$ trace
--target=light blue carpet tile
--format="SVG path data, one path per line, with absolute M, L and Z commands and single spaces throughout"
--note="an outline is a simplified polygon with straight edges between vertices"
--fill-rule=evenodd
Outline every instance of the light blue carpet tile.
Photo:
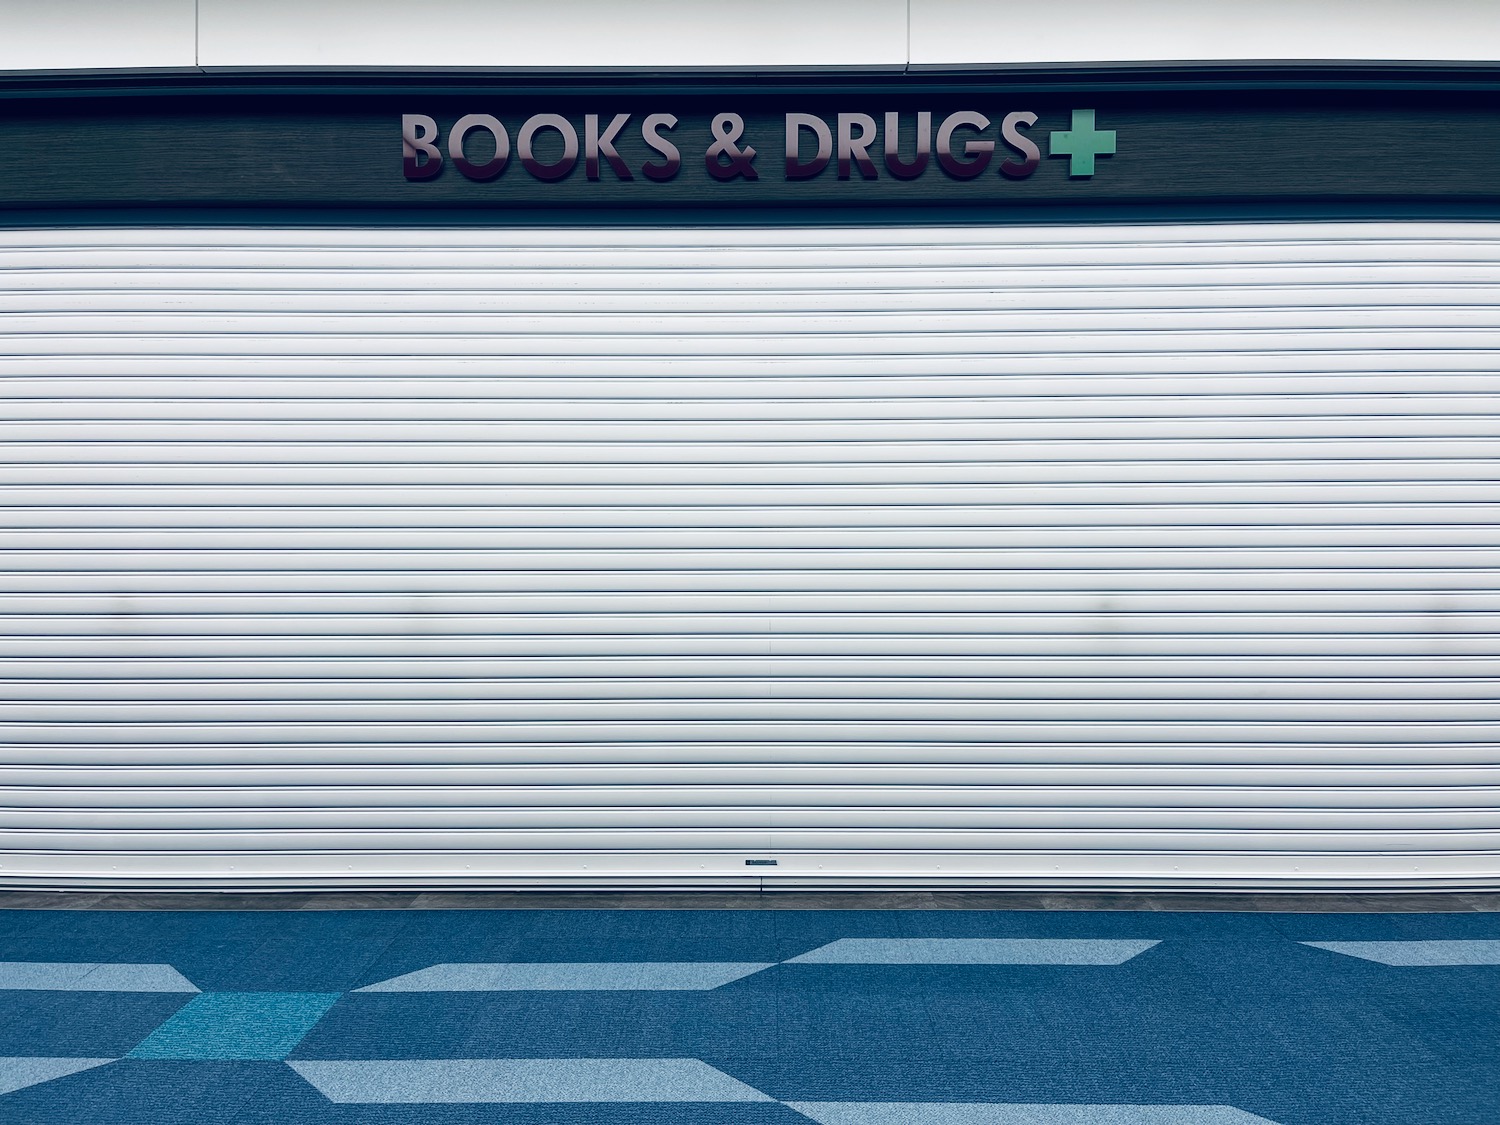
M 1277 1125 L 1264 1118 L 1227 1106 L 1085 1105 L 946 1103 L 817 1103 L 797 1102 L 787 1105 L 822 1125 Z
M 389 979 L 355 990 L 361 992 L 476 992 L 505 991 L 706 991 L 772 967 L 772 963 L 734 962 L 621 962 L 617 963 L 446 963 Z
M 1398 967 L 1483 966 L 1500 966 L 1500 940 L 1423 940 L 1302 942 L 1302 944 L 1365 960 Z
M 110 1063 L 117 1060 L 106 1058 L 11 1057 L 0 1057 L 0 1095 L 13 1092 Z
M 224 1060 L 283 1059 L 339 998 L 338 993 L 264 992 L 200 993 L 130 1053 L 131 1059 Z
M 288 1064 L 334 1103 L 391 1104 L 434 1103 L 597 1103 L 766 1102 L 773 1099 L 697 1059 L 478 1059 L 343 1061 L 294 1060 Z
M 842 938 L 788 960 L 790 964 L 1023 965 L 1120 965 L 1160 943 L 1155 940 L 1105 939 L 943 938 Z
M 196 993 L 199 989 L 173 967 L 165 964 L 95 963 L 84 962 L 0 962 L 0 990 L 104 991 L 159 993 Z

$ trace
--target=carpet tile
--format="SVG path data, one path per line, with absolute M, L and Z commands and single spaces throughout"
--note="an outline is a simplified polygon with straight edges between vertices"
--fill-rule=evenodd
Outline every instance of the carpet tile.
M 232 1059 L 278 1059 L 285 1058 L 340 997 L 331 993 L 201 993 L 129 1053 L 131 1059 L 223 1060 Z
M 62 962 L 0 962 L 0 990 L 88 991 L 194 993 L 200 990 L 169 964 L 117 964 Z
M 334 1103 L 392 1103 L 761 1102 L 773 1100 L 697 1059 L 657 1059 L 567 1059 L 336 1061 L 294 1061 L 289 1064 Z
M 789 1103 L 792 1107 L 821 1125 L 1272 1125 L 1263 1118 L 1226 1106 L 1058 1105 L 1018 1105 L 890 1103 Z
M 602 963 L 522 964 L 488 963 L 464 964 L 442 964 L 363 987 L 358 992 L 605 991 L 681 991 L 713 989 L 773 966 L 766 963 L 679 962 L 675 963 L 609 962 Z
M 1301 944 L 1387 965 L 1403 967 L 1470 966 L 1500 966 L 1500 940 L 1471 940 L 1416 940 L 1398 941 L 1306 942 Z
M 842 938 L 788 960 L 794 964 L 862 964 L 1119 965 L 1160 943 L 1154 940 L 983 938 Z
M 0 1056 L 123 1057 L 197 994 L 16 991 L 0 993 Z
M 113 1062 L 112 1058 L 0 1057 L 0 1094 L 5 1094 Z
M 0 1125 L 731 1125 L 1380 1125 L 1496 1125 L 1500 1070 L 1500 914 L 1355 914 L 862 910 L 533 910 L 9 911 L 0 930 Z

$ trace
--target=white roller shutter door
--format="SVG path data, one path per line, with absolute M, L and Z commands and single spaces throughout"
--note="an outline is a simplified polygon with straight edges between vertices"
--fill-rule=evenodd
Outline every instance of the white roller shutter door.
M 962 882 L 1004 885 L 1493 885 L 1500 877 L 1500 223 L 1321 224 L 998 228 L 397 230 L 14 230 L 0 233 L 0 884 L 765 885 Z

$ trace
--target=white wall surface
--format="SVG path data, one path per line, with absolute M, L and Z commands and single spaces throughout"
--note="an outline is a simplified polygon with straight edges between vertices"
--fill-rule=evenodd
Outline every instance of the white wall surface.
M 1055 0 L 1045 6 L 990 0 L 499 0 L 0 0 L 0 71 L 178 68 L 284 68 L 675 69 L 930 68 L 1177 61 L 1500 61 L 1500 20 L 1494 0 Z
M 200 63 L 207 67 L 283 67 L 674 68 L 903 67 L 906 61 L 906 0 L 629 0 L 499 0 L 443 0 L 414 4 L 409 0 L 200 0 Z
M 195 0 L 0 0 L 0 71 L 182 68 L 196 65 Z
M 1492 61 L 1500 59 L 1500 5 L 1494 0 L 1137 0 L 1056 0 L 1042 8 L 983 0 L 911 0 L 910 62 L 914 68 L 997 65 L 1227 61 Z

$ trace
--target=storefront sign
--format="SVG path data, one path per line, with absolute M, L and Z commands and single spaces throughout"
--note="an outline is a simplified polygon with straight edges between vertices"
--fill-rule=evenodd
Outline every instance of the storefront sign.
M 491 182 L 516 164 L 536 181 L 555 182 L 580 173 L 588 180 L 668 182 L 680 176 L 685 159 L 701 161 L 704 173 L 716 182 L 759 181 L 763 176 L 801 182 L 823 176 L 844 180 L 914 180 L 929 174 L 967 182 L 991 172 L 1015 181 L 1032 176 L 1041 162 L 1044 142 L 1049 156 L 1066 158 L 1070 178 L 1090 178 L 1096 173 L 1096 160 L 1118 152 L 1117 131 L 1098 127 L 1094 108 L 1071 110 L 1071 127 L 1033 135 L 1040 116 L 1032 110 L 1014 110 L 993 116 L 975 109 L 901 112 L 838 112 L 832 115 L 787 111 L 778 138 L 750 135 L 744 115 L 730 110 L 713 114 L 705 132 L 686 128 L 673 113 L 583 113 L 581 124 L 560 113 L 542 112 L 508 124 L 493 113 L 467 113 L 443 127 L 433 115 L 402 114 L 403 175 L 409 181 L 435 180 L 450 164 L 456 173 L 475 182 Z M 616 146 L 631 129 L 652 157 L 631 163 Z
M 462 78 L 378 77 L 342 80 L 179 78 L 157 90 L 143 80 L 122 97 L 76 82 L 49 92 L 0 85 L 0 144 L 14 158 L 0 164 L 0 208 L 139 209 L 286 208 L 354 214 L 362 207 L 403 223 L 422 214 L 502 220 L 544 210 L 554 222 L 587 212 L 655 211 L 659 221 L 788 209 L 813 222 L 917 210 L 940 219 L 1058 207 L 1147 207 L 1160 214 L 1188 205 L 1340 208 L 1414 201 L 1500 207 L 1500 100 L 1461 89 L 1303 90 L 1276 85 L 1182 89 L 1115 82 L 1071 89 L 1060 77 L 1023 87 L 992 79 L 907 75 L 840 84 L 830 76 L 634 81 L 537 78 L 522 87 Z

